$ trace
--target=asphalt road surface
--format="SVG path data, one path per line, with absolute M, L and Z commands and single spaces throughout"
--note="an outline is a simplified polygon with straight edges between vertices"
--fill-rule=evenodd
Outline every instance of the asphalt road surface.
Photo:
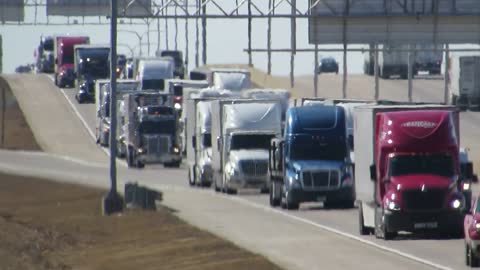
M 165 169 L 161 166 L 148 166 L 143 170 L 128 169 L 122 164 L 118 172 L 120 188 L 126 181 L 136 181 L 164 191 L 164 204 L 178 211 L 178 215 L 189 222 L 226 238 L 244 247 L 264 255 L 288 269 L 409 269 L 441 268 L 446 269 L 464 269 L 463 239 L 441 239 L 405 236 L 393 241 L 378 240 L 371 236 L 358 236 L 358 225 L 357 210 L 325 210 L 317 205 L 305 205 L 298 211 L 287 211 L 269 208 L 267 196 L 252 192 L 231 196 L 220 195 L 209 189 L 188 188 L 186 171 L 179 169 Z M 45 138 L 40 142 L 48 154 L 36 154 L 22 152 L 16 153 L 0 151 L 0 169 L 23 174 L 41 175 L 63 181 L 67 180 L 100 187 L 109 185 L 107 155 L 96 146 L 92 148 L 95 118 L 94 104 L 78 104 L 74 99 L 74 89 L 57 89 L 45 75 L 13 75 L 5 77 L 11 84 L 28 121 L 36 137 Z M 461 115 L 462 145 L 470 147 L 475 161 L 479 161 L 477 141 L 480 130 L 475 124 L 479 115 L 469 112 Z M 441 80 L 424 79 L 415 81 L 415 98 L 433 101 L 443 98 L 443 84 Z M 349 76 L 349 97 L 368 98 L 373 88 L 372 79 L 364 76 Z M 381 86 L 386 99 L 389 95 L 401 99 L 405 97 L 405 81 L 398 80 L 382 81 Z M 327 96 L 338 96 L 340 76 L 321 75 L 320 83 Z M 299 77 L 293 94 L 311 96 L 311 77 Z M 55 125 L 44 114 L 57 117 Z M 69 127 L 68 139 L 64 138 L 66 132 L 64 127 Z M 33 88 L 36 94 L 26 94 Z M 41 103 L 37 95 L 42 95 Z M 34 103 L 31 109 L 28 104 Z

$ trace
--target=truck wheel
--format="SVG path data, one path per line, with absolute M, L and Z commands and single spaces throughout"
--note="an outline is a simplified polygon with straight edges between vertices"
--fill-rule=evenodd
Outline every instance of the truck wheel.
M 286 194 L 285 199 L 286 209 L 291 210 L 295 210 L 299 209 L 299 204 L 298 202 L 294 202 L 294 201 L 288 198 L 288 194 Z
M 478 267 L 479 265 L 479 259 L 476 255 L 475 253 L 469 245 L 468 251 L 469 250 L 468 254 L 469 260 L 469 265 L 472 267 Z
M 348 209 L 354 208 L 355 207 L 355 203 L 354 200 L 345 200 L 347 201 L 343 201 L 342 204 L 343 208 Z
M 397 232 L 389 232 L 385 225 L 385 216 L 382 208 L 376 207 L 375 212 L 375 234 L 376 238 L 387 240 L 391 240 L 397 236 Z
M 369 228 L 365 227 L 364 222 L 363 211 L 363 207 L 361 202 L 358 207 L 359 211 L 358 210 L 359 220 L 359 231 L 360 235 L 366 235 L 370 234 L 370 232 Z
M 261 194 L 269 194 L 270 190 L 268 186 L 264 186 L 266 187 L 261 188 L 260 191 Z
M 143 169 L 145 166 L 145 164 L 139 160 L 137 159 L 135 163 L 136 163 L 136 167 L 140 169 Z
M 134 167 L 134 163 L 133 160 L 134 162 L 133 150 L 131 146 L 128 146 L 127 151 L 127 165 L 129 168 L 133 168 Z
M 288 201 L 287 199 L 286 204 L 286 208 L 289 210 L 298 210 L 299 208 L 299 203 L 297 202 Z
M 276 186 L 277 184 L 273 181 L 271 181 L 270 188 L 269 197 L 270 205 L 273 207 L 279 206 L 281 202 L 281 200 L 280 196 L 277 196 L 276 192 Z
M 214 184 L 214 189 L 216 192 L 220 192 L 222 190 L 218 187 L 217 183 L 216 178 L 215 180 L 215 176 L 213 180 Z
M 232 195 L 237 194 L 237 190 L 235 189 L 230 188 L 226 188 L 225 191 L 226 193 Z
M 465 245 L 465 262 L 467 266 L 470 266 L 470 252 L 469 248 L 470 249 L 468 244 L 466 242 Z
M 188 181 L 190 186 L 194 186 L 195 184 L 194 180 L 192 178 L 191 171 L 189 168 L 188 173 Z M 195 172 L 194 173 L 195 175 Z

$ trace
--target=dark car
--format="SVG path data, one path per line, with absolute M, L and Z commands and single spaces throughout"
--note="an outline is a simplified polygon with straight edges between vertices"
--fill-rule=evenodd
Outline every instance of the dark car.
M 318 69 L 318 73 L 334 73 L 338 74 L 339 68 L 338 64 L 334 58 L 330 57 L 326 58 L 324 58 L 322 59 Z

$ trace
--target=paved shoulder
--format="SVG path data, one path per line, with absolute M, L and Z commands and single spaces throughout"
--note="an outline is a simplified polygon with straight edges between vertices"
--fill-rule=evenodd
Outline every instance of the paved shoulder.
M 107 157 L 96 145 L 79 119 L 75 114 L 60 91 L 51 81 L 47 76 L 43 75 L 21 74 L 23 75 L 5 75 L 4 77 L 9 84 L 24 114 L 26 119 L 32 130 L 36 139 L 44 151 L 51 153 L 94 162 L 107 162 Z

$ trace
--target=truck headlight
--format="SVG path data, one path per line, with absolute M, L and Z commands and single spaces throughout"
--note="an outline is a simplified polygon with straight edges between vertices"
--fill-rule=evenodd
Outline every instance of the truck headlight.
M 475 223 L 475 230 L 478 232 L 480 232 L 480 223 Z
M 389 201 L 387 205 L 387 207 L 389 210 L 396 211 L 400 210 L 400 206 L 397 202 L 391 201 Z
M 145 151 L 146 150 L 142 148 L 138 148 L 137 152 L 140 154 L 144 153 Z
M 348 187 L 353 186 L 353 182 L 352 178 L 348 175 L 344 177 L 342 181 L 342 187 Z
M 462 203 L 460 199 L 454 199 L 451 203 L 451 207 L 455 209 L 459 209 L 462 205 Z
M 289 183 L 292 188 L 301 188 L 301 185 L 300 180 L 296 179 L 296 175 L 295 178 L 291 177 L 290 179 L 289 177 Z
M 466 182 L 467 183 L 463 183 L 462 187 L 463 191 L 471 190 L 470 189 L 470 183 Z
M 179 103 L 175 103 L 174 106 L 174 107 L 176 110 L 180 110 L 182 107 L 183 106 Z
M 179 153 L 179 148 L 177 147 L 173 147 L 173 152 L 175 153 Z

